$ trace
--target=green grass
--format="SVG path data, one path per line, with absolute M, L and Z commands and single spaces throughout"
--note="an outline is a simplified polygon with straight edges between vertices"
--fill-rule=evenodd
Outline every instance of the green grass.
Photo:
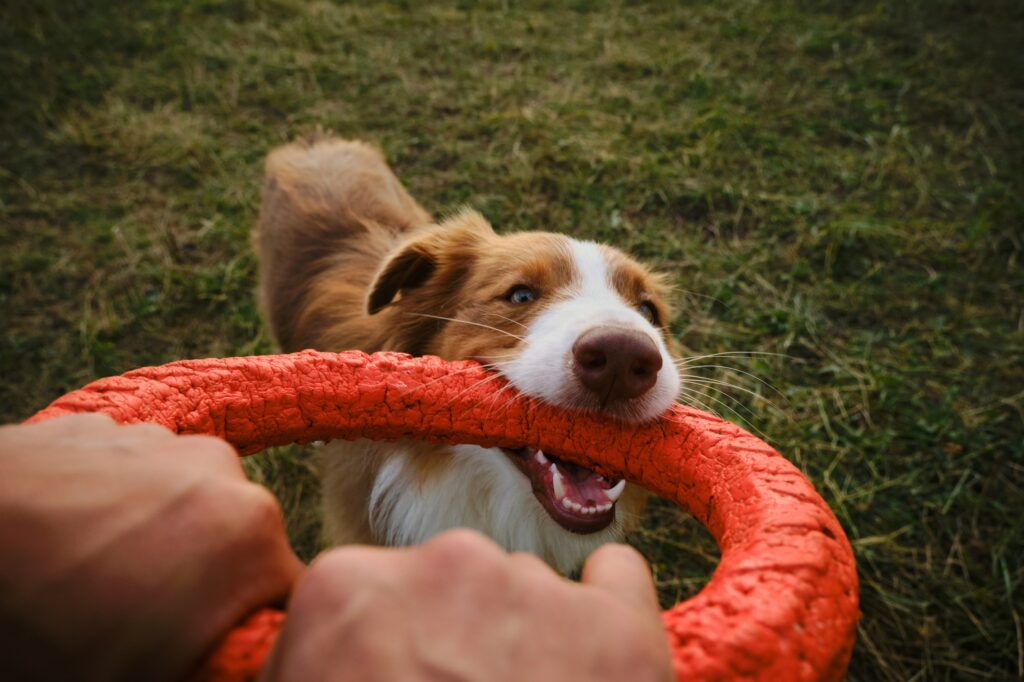
M 710 367 L 698 373 L 740 386 L 699 396 L 709 406 L 763 434 L 809 475 L 841 520 L 858 554 L 863 616 L 851 680 L 1009 679 L 1024 675 L 1024 513 L 1024 51 L 1024 10 L 1015 2 L 935 2 L 759 3 L 747 1 L 332 4 L 283 0 L 93 2 L 34 0 L 0 8 L 0 419 L 17 421 L 90 379 L 173 359 L 272 352 L 254 300 L 256 262 L 248 241 L 256 210 L 261 159 L 270 147 L 319 126 L 381 143 L 413 194 L 438 213 L 468 201 L 503 229 L 551 229 L 615 244 L 663 268 L 681 288 L 675 334 L 692 352 L 755 351 L 783 354 L 723 363 L 756 375 L 780 390 L 779 396 L 746 374 Z M 698 592 L 716 562 L 708 534 L 669 505 L 657 505 L 636 542 L 653 561 L 664 602 Z M 305 452 L 293 447 L 258 457 L 249 469 L 281 496 L 297 548 L 307 558 L 317 549 L 316 486 Z

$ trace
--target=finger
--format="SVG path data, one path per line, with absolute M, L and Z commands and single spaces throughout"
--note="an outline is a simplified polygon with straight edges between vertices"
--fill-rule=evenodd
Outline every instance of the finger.
M 276 639 L 262 668 L 260 680 L 303 679 L 323 679 L 323 660 L 332 658 L 332 652 L 345 645 L 345 638 L 337 636 L 369 609 L 374 607 L 372 603 L 396 568 L 392 563 L 410 551 L 405 549 L 389 549 L 352 545 L 328 550 L 318 556 L 296 582 L 288 608 L 288 617 L 280 634 Z M 317 675 L 309 674 L 310 669 L 318 671 Z M 356 626 L 369 627 L 364 621 Z
M 581 582 L 606 590 L 629 603 L 646 609 L 659 610 L 656 591 L 648 563 L 639 552 L 626 545 L 613 543 L 600 546 L 587 560 L 582 571 Z
M 497 578 L 507 560 L 504 550 L 489 538 L 475 531 L 463 528 L 458 528 L 440 533 L 413 550 L 418 555 L 423 569 L 418 577 L 428 583 L 433 580 L 440 584 L 455 581 L 477 581 Z
M 297 595 L 300 601 L 313 602 L 322 606 L 326 603 L 338 604 L 348 598 L 353 589 L 362 589 L 369 592 L 366 587 L 387 582 L 399 570 L 414 548 L 385 548 L 357 545 L 351 545 L 334 548 L 321 553 L 298 578 L 293 594 Z M 311 606 L 300 602 L 299 607 Z
M 208 524 L 205 533 L 194 541 L 194 546 L 190 550 L 202 559 L 201 575 L 193 578 L 196 582 L 188 598 L 201 606 L 203 613 L 201 622 L 193 624 L 191 637 L 200 642 L 215 642 L 234 624 L 256 609 L 267 606 L 283 604 L 306 569 L 289 545 L 280 509 L 273 495 L 261 487 L 246 483 L 218 483 L 202 493 L 206 498 L 194 505 L 193 513 L 201 515 L 204 520 L 195 524 Z
M 295 554 L 289 541 L 284 516 L 278 500 L 266 487 L 246 482 L 243 487 L 248 500 L 245 504 L 253 508 L 251 521 L 255 528 L 262 528 L 267 535 L 270 546 L 269 551 L 263 551 L 257 546 L 253 554 L 258 557 L 262 555 L 276 557 L 280 589 L 279 596 L 287 596 L 296 581 L 306 569 L 305 565 Z
M 111 417 L 103 413 L 84 412 L 67 415 L 54 419 L 33 424 L 28 428 L 37 428 L 52 429 L 56 433 L 71 435 L 83 433 L 92 433 L 97 430 L 112 429 L 118 425 Z
M 210 471 L 216 471 L 236 478 L 247 479 L 240 457 L 234 447 L 222 439 L 213 436 L 199 435 L 182 435 L 167 441 L 160 441 L 159 446 L 153 450 L 165 456 L 171 456 L 193 465 L 199 466 Z
M 452 553 L 457 558 L 463 555 L 472 555 L 487 554 L 495 556 L 501 556 L 505 553 L 492 539 L 476 531 L 466 528 L 455 528 L 439 533 L 420 545 L 421 549 L 434 552 Z
M 339 576 L 342 578 L 359 573 L 375 574 L 379 572 L 379 567 L 387 564 L 398 558 L 403 558 L 416 548 L 400 547 L 389 548 L 365 545 L 345 545 L 326 550 L 318 555 L 311 563 L 307 574 Z
M 141 423 L 123 424 L 118 424 L 115 431 L 111 434 L 113 438 L 129 441 L 154 442 L 161 442 L 172 438 L 176 435 L 173 431 L 166 427 L 156 423 L 146 422 Z
M 550 566 L 536 555 L 526 552 L 514 552 L 508 555 L 511 563 L 515 565 L 515 570 L 521 574 L 525 573 L 536 574 L 544 574 L 551 577 L 557 577 L 565 580 L 569 580 L 559 574 Z
M 442 573 L 451 571 L 453 575 L 469 569 L 484 567 L 492 567 L 506 559 L 505 551 L 489 538 L 473 530 L 462 528 L 457 528 L 440 533 L 413 550 L 421 555 L 423 561 Z

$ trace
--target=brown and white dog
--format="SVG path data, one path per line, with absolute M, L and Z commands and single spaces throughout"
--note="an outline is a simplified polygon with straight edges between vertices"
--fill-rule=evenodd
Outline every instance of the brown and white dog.
M 281 349 L 396 351 L 478 361 L 495 370 L 523 395 L 575 409 L 600 411 L 629 422 L 656 419 L 673 403 L 681 386 L 664 325 L 668 318 L 663 281 L 616 249 L 555 234 L 532 232 L 497 235 L 482 216 L 467 209 L 437 224 L 406 191 L 377 150 L 361 142 L 315 136 L 274 150 L 267 160 L 259 229 L 262 304 Z M 451 527 L 467 527 L 481 531 L 509 550 L 534 553 L 562 572 L 574 570 L 597 545 L 619 539 L 637 522 L 644 498 L 643 490 L 558 459 L 557 453 L 410 442 L 387 443 L 334 441 L 323 448 L 325 531 L 331 543 L 415 544 Z M 507 396 L 495 396 L 496 415 Z

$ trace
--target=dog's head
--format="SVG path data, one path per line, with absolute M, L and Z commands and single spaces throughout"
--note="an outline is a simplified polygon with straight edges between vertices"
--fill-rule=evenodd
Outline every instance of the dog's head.
M 446 359 L 475 359 L 500 373 L 521 393 L 546 402 L 575 409 L 599 411 L 625 421 L 647 421 L 658 417 L 673 403 L 680 389 L 679 373 L 670 353 L 666 326 L 669 316 L 663 280 L 616 249 L 555 234 L 530 232 L 498 236 L 480 215 L 468 211 L 411 238 L 384 261 L 367 294 L 367 311 L 372 315 L 388 309 L 392 348 L 416 354 L 434 354 Z M 556 454 L 522 448 L 505 451 L 507 461 L 526 476 L 534 495 L 555 524 L 577 535 L 599 532 L 613 523 L 625 482 L 606 480 L 594 472 L 558 459 Z M 496 416 L 511 395 L 498 393 L 493 397 Z

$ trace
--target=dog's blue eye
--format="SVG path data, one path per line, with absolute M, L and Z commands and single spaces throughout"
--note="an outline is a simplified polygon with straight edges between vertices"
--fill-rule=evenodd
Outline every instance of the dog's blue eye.
M 535 295 L 532 289 L 526 286 L 515 286 L 509 293 L 507 299 L 512 303 L 519 305 L 529 303 L 535 300 Z
M 658 315 L 653 305 L 648 302 L 642 302 L 638 307 L 638 311 L 647 321 L 653 325 L 657 324 Z

